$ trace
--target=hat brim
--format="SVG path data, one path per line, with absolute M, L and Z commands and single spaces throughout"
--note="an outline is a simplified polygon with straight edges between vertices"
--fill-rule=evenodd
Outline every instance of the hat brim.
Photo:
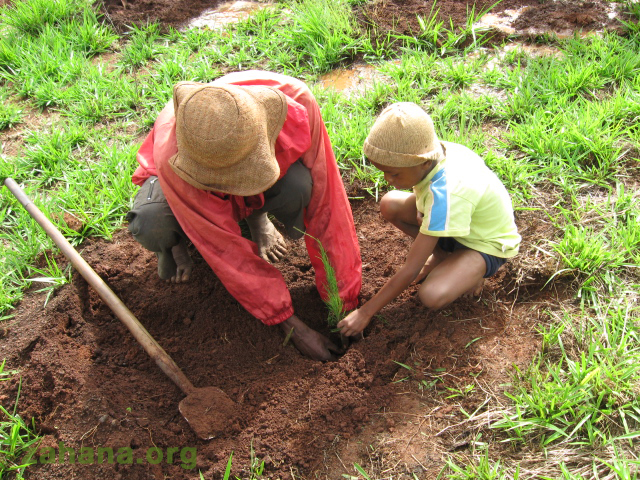
M 373 145 L 366 140 L 363 147 L 363 153 L 369 160 L 381 165 L 392 167 L 412 167 L 433 160 L 439 162 L 445 158 L 444 147 L 441 142 L 437 142 L 436 148 L 432 151 L 420 154 L 407 154 L 381 149 Z

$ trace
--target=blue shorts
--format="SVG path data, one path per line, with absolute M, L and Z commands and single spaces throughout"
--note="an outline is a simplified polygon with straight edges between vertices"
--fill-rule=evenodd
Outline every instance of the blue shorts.
M 498 270 L 506 261 L 507 259 L 487 254 L 482 252 L 477 252 L 484 258 L 486 265 L 486 271 L 483 278 L 488 278 L 494 275 Z M 451 253 L 452 252 L 459 249 L 470 249 L 469 247 L 465 246 L 452 237 L 440 237 L 437 244 L 443 251 Z

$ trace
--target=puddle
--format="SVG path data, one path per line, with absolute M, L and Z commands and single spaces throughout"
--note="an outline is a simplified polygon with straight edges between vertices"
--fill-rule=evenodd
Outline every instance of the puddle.
M 554 56 L 558 57 L 562 55 L 558 48 L 548 45 L 539 45 L 533 44 L 533 45 L 514 43 L 509 43 L 504 46 L 502 50 L 505 52 L 511 52 L 515 50 L 520 50 L 527 54 L 531 56 Z
M 336 90 L 348 95 L 355 93 L 360 93 L 366 89 L 371 88 L 376 81 L 386 81 L 386 77 L 381 73 L 376 70 L 374 66 L 366 64 L 356 65 L 348 69 L 337 69 L 321 76 L 318 81 L 320 86 Z
M 201 15 L 191 20 L 183 29 L 199 28 L 220 29 L 230 24 L 238 22 L 247 18 L 253 13 L 257 11 L 273 5 L 273 3 L 238 0 L 221 4 L 215 9 L 210 9 L 203 11 Z
M 512 9 L 508 9 L 498 14 L 496 13 L 488 13 L 481 17 L 479 21 L 473 26 L 477 28 L 489 28 L 508 35 L 512 35 L 516 34 L 516 30 L 512 26 L 512 25 L 522 13 L 526 11 L 529 7 L 523 7 L 516 10 Z

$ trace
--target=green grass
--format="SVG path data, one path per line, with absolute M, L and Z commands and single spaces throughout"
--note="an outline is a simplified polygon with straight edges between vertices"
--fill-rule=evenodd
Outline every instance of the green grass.
M 634 323 L 632 307 L 628 304 L 610 303 L 592 316 L 583 311 L 578 315 L 566 315 L 560 324 L 542 331 L 543 352 L 529 368 L 528 372 L 518 372 L 516 376 L 517 386 L 515 392 L 506 394 L 514 401 L 514 412 L 494 424 L 494 428 L 507 429 L 512 437 L 524 441 L 535 441 L 543 447 L 557 442 L 596 446 L 633 434 L 640 423 L 640 401 L 634 391 L 640 380 L 640 331 Z M 554 349 L 558 359 L 544 354 L 545 349 Z M 569 338 L 573 344 L 567 344 Z
M 519 461 L 532 457 L 540 460 L 536 478 L 637 478 L 640 431 L 640 348 L 637 293 L 640 289 L 640 206 L 637 190 L 640 150 L 640 11 L 636 2 L 625 2 L 625 33 L 566 39 L 540 38 L 558 50 L 555 55 L 537 56 L 524 50 L 479 49 L 487 40 L 486 32 L 472 27 L 482 12 L 469 11 L 469 22 L 460 29 L 436 19 L 437 6 L 419 21 L 420 29 L 410 37 L 388 32 L 371 38 L 357 26 L 351 7 L 362 2 L 322 0 L 278 3 L 225 30 L 196 29 L 183 32 L 153 24 L 134 25 L 121 36 L 85 1 L 25 0 L 0 8 L 0 131 L 8 147 L 0 151 L 0 178 L 15 177 L 42 210 L 76 246 L 89 237 L 109 238 L 121 227 L 135 191 L 130 180 L 140 140 L 171 95 L 173 83 L 182 80 L 208 82 L 231 70 L 267 69 L 296 76 L 310 83 L 318 100 L 345 182 L 356 182 L 377 197 L 387 188 L 382 175 L 362 158 L 362 145 L 377 114 L 392 101 L 411 101 L 422 105 L 433 116 L 440 138 L 461 143 L 477 151 L 506 184 L 518 214 L 534 210 L 546 214 L 546 238 L 535 238 L 531 248 L 555 266 L 544 281 L 570 289 L 576 304 L 548 305 L 547 320 L 538 325 L 542 349 L 531 365 L 517 370 L 511 384 L 499 390 L 487 413 L 472 414 L 485 420 L 468 455 L 451 454 L 440 476 L 448 478 L 532 478 L 531 471 L 518 470 Z M 52 260 L 53 244 L 5 188 L 0 192 L 0 311 L 5 315 L 33 283 L 49 291 L 70 278 Z M 366 90 L 350 95 L 322 88 L 316 81 L 321 74 L 357 59 L 365 59 L 376 72 L 375 80 Z M 3 410 L 9 444 L 1 447 L 13 455 L 35 439 L 26 423 L 13 412 Z M 375 479 L 378 472 L 358 466 L 352 474 Z M 69 228 L 64 217 L 74 217 L 80 227 Z M 473 396 L 477 390 L 446 393 Z
M 41 437 L 36 434 L 34 426 L 27 423 L 16 413 L 20 393 L 19 389 L 12 410 L 0 405 L 0 478 L 13 478 L 21 480 L 26 468 L 32 463 L 31 456 L 36 449 Z M 18 372 L 5 371 L 5 362 L 0 363 L 0 382 L 8 380 Z

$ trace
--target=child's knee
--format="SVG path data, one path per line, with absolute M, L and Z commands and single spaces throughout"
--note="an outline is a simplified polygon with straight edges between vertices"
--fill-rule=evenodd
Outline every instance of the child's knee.
M 445 293 L 436 288 L 430 287 L 432 288 L 421 288 L 418 293 L 418 296 L 422 304 L 431 310 L 437 310 L 447 305 L 450 301 Z
M 398 217 L 400 209 L 400 205 L 396 197 L 390 192 L 383 196 L 380 202 L 380 211 L 382 215 L 386 220 L 391 221 Z

